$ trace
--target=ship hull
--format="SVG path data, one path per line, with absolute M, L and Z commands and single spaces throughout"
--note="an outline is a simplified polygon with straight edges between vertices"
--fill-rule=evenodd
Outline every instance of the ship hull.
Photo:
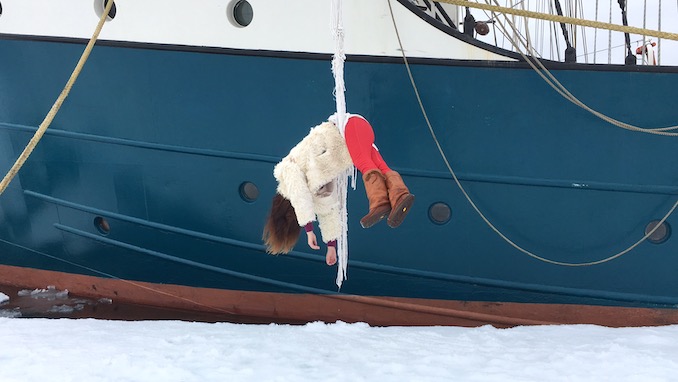
M 29 160 L 0 199 L 0 281 L 27 288 L 54 285 L 78 293 L 152 305 L 300 322 L 318 320 L 364 321 L 377 325 L 509 325 L 551 323 L 592 323 L 616 326 L 678 323 L 677 241 L 669 235 L 660 243 L 643 242 L 628 253 L 605 261 L 641 240 L 649 223 L 663 218 L 675 202 L 678 186 L 676 138 L 622 130 L 563 99 L 524 63 L 418 58 L 409 63 L 433 132 L 426 123 L 402 59 L 362 55 L 347 57 L 346 74 L 348 108 L 372 121 L 380 150 L 390 166 L 401 173 L 417 201 L 402 226 L 393 230 L 383 223 L 365 231 L 358 220 L 368 209 L 362 185 L 349 193 L 349 274 L 339 292 L 335 284 L 336 268 L 324 265 L 324 255 L 308 249 L 302 239 L 290 255 L 267 255 L 260 236 L 275 187 L 272 168 L 312 127 L 334 112 L 329 55 L 319 54 L 105 41 L 97 45 L 73 91 Z M 57 96 L 84 46 L 84 40 L 4 35 L 0 40 L 3 61 L 0 73 L 0 168 L 8 169 L 24 147 Z M 650 127 L 670 126 L 678 113 L 667 100 L 678 86 L 678 73 L 673 69 L 550 64 L 551 72 L 588 105 L 624 121 Z M 519 251 L 490 228 L 457 186 L 443 159 L 447 159 L 471 200 L 500 233 L 540 258 Z M 669 228 L 676 221 L 671 215 L 665 222 Z M 640 88 L 653 91 L 634 96 Z

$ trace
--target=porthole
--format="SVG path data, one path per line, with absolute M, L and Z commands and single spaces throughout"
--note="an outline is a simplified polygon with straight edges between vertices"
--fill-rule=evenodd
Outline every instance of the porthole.
M 257 200 L 259 196 L 259 188 L 253 183 L 248 181 L 241 184 L 239 189 L 241 198 L 247 202 L 253 202 Z
M 670 225 L 664 221 L 650 236 L 648 236 L 647 240 L 655 244 L 660 244 L 666 241 L 670 237 L 671 231 Z M 645 231 L 645 236 L 654 229 L 660 221 L 658 220 L 654 220 L 647 224 Z
M 428 215 L 433 223 L 441 225 L 447 223 L 451 218 L 452 213 L 450 207 L 446 203 L 440 202 L 436 202 L 429 207 Z
M 97 17 L 100 18 L 105 9 L 108 4 L 108 0 L 95 0 L 94 6 Z M 108 20 L 111 20 L 115 18 L 117 14 L 117 7 L 115 1 L 112 5 L 110 10 L 108 14 Z
M 2 14 L 2 3 L 0 3 L 0 17 Z
M 94 220 L 94 224 L 95 228 L 99 231 L 100 234 L 104 235 L 108 235 L 110 232 L 110 226 L 107 220 L 101 216 L 97 216 Z
M 114 19 L 117 13 L 117 8 L 115 3 L 113 3 L 110 10 L 108 14 L 108 16 L 110 19 Z M 103 9 L 105 9 L 108 5 L 108 1 L 110 0 L 105 0 L 104 2 Z
M 253 9 L 249 1 L 245 0 L 236 0 L 233 4 L 231 12 L 230 11 L 232 19 L 238 26 L 243 27 L 248 26 L 252 22 L 253 18 Z

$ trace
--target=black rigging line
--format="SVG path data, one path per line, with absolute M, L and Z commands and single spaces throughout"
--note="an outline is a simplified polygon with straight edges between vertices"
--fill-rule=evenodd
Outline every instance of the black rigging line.
M 565 62 L 576 62 L 576 50 L 571 44 L 565 23 L 561 22 L 560 24 L 567 47 L 565 51 Z M 562 10 L 561 5 L 559 0 L 554 0 L 556 9 L 559 16 L 564 16 Z
M 627 55 L 625 59 L 626 65 L 636 65 L 636 56 L 633 54 L 631 48 L 630 35 L 627 31 L 625 34 L 625 38 L 627 50 Z M 624 26 L 628 26 L 627 14 L 626 7 L 626 0 L 618 0 L 619 5 L 621 9 L 622 17 L 622 21 Z

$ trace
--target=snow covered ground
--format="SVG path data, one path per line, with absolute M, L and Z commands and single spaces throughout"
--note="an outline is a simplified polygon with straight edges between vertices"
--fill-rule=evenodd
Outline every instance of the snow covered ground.
M 173 321 L 117 321 L 86 319 L 34 319 L 0 318 L 0 380 L 5 382 L 50 381 L 335 381 L 672 381 L 678 380 L 678 326 L 646 328 L 609 328 L 593 326 L 565 326 L 517 327 L 512 329 L 439 327 L 370 327 L 366 324 L 312 323 L 303 326 L 277 325 L 214 324 Z
M 98 314 L 115 306 L 110 301 L 96 302 L 71 296 L 51 286 L 45 289 L 27 290 L 4 287 L 0 297 L 0 382 L 87 381 L 158 381 L 162 382 L 219 381 L 518 381 L 678 381 L 678 325 L 648 328 L 609 328 L 587 325 L 567 325 L 498 329 L 488 326 L 477 328 L 433 327 L 370 327 L 363 323 L 311 323 L 303 326 L 279 325 L 215 324 L 168 320 L 122 321 L 95 319 L 73 319 L 73 317 L 107 317 L 99 315 L 89 316 L 88 309 L 96 305 Z M 122 304 L 116 306 L 123 314 L 115 317 L 128 317 Z M 35 317 L 72 317 L 58 319 L 26 318 Z

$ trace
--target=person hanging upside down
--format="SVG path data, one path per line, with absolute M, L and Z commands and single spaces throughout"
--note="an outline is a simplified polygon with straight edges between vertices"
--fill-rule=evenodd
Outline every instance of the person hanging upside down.
M 368 121 L 361 116 L 348 114 L 343 138 L 335 123 L 336 119 L 333 115 L 329 120 L 311 129 L 310 133 L 289 152 L 274 168 L 274 176 L 278 183 L 277 192 L 273 199 L 262 237 L 269 254 L 284 254 L 292 250 L 298 240 L 301 227 L 305 228 L 309 248 L 320 249 L 313 228 L 313 222 L 317 217 L 323 241 L 327 244 L 326 263 L 330 265 L 336 264 L 336 240 L 341 236 L 341 221 L 339 201 L 335 179 L 353 165 L 361 172 L 369 204 L 369 211 L 360 221 L 362 227 L 368 228 L 387 218 L 388 226 L 395 228 L 401 224 L 414 202 L 414 198 L 397 172 L 389 168 L 374 144 L 374 131 Z

